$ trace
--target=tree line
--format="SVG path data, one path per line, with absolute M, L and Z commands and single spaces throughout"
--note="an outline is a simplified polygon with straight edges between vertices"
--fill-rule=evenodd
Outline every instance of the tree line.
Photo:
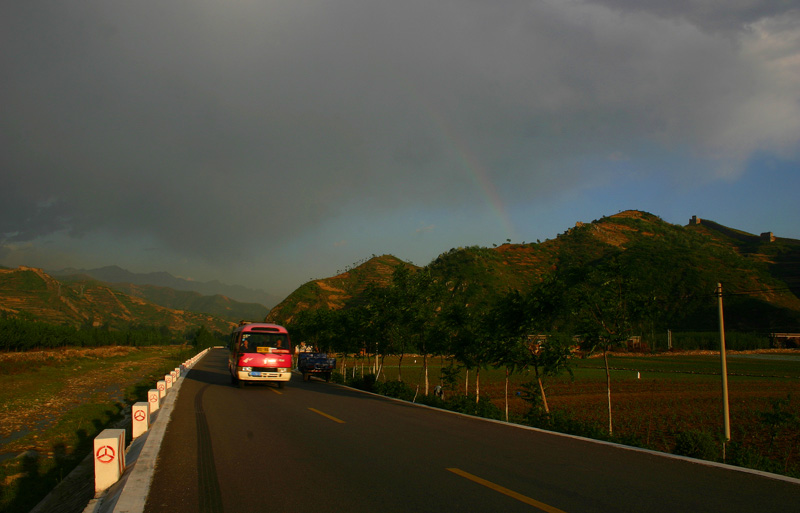
M 87 323 L 78 327 L 46 323 L 22 316 L 3 314 L 0 318 L 0 351 L 23 351 L 53 349 L 71 347 L 132 346 L 136 347 L 166 345 L 188 344 L 201 349 L 215 345 L 226 339 L 226 335 L 208 330 L 205 326 L 192 328 L 182 333 L 172 331 L 166 326 L 154 326 L 134 324 L 118 329 L 112 329 L 108 326 L 94 326 Z
M 634 336 L 642 342 L 639 349 L 646 350 L 670 328 L 701 323 L 712 331 L 717 323 L 715 280 L 698 265 L 675 266 L 675 254 L 667 255 L 656 247 L 642 246 L 578 262 L 565 262 L 527 291 L 491 289 L 483 280 L 465 278 L 438 261 L 418 271 L 398 264 L 387 286 L 371 284 L 339 310 L 319 309 L 300 311 L 286 323 L 295 341 L 306 341 L 325 351 L 343 354 L 372 354 L 375 359 L 373 371 L 379 377 L 387 355 L 398 358 L 398 381 L 403 381 L 402 366 L 405 356 L 412 354 L 422 357 L 423 395 L 432 393 L 427 363 L 436 355 L 449 361 L 437 380 L 445 389 L 455 389 L 454 377 L 464 370 L 479 402 L 481 370 L 489 368 L 505 369 L 507 392 L 509 376 L 526 370 L 534 376 L 526 398 L 545 414 L 549 414 L 544 379 L 570 370 L 572 357 L 601 354 L 605 363 L 609 412 L 608 433 L 613 433 L 608 352 L 627 347 Z M 740 337 L 743 341 L 763 346 L 765 336 Z M 691 264 L 693 255 L 687 250 L 683 257 Z

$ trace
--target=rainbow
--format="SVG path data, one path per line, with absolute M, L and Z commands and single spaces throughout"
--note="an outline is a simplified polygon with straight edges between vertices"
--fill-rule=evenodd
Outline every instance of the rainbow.
M 428 109 L 435 125 L 454 154 L 458 156 L 461 166 L 477 190 L 481 192 L 488 206 L 502 228 L 506 239 L 516 240 L 516 230 L 508 214 L 506 206 L 488 172 L 483 164 L 466 143 L 457 133 L 450 123 L 446 122 L 445 118 L 433 109 Z

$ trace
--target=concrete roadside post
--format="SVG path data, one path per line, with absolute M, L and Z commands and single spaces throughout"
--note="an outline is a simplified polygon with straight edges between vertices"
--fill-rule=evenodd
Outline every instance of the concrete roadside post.
M 100 493 L 118 481 L 121 477 L 125 469 L 125 429 L 104 429 L 94 440 L 95 494 Z
M 155 412 L 160 408 L 161 399 L 160 394 L 158 389 L 150 389 L 148 392 L 148 400 L 151 416 Z
M 172 385 L 172 379 L 171 375 L 168 374 L 164 376 L 164 380 L 166 385 L 166 390 L 168 391 L 171 389 Z
M 157 383 L 157 390 L 158 388 L 160 398 L 162 399 L 165 397 L 166 393 L 166 381 L 164 380 L 159 380 Z
M 150 407 L 149 402 L 136 402 L 132 407 L 132 438 L 137 438 L 149 430 L 150 426 Z

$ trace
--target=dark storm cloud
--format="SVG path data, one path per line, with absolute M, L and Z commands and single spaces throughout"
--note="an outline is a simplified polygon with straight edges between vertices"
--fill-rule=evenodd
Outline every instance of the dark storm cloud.
M 736 32 L 746 29 L 748 25 L 764 19 L 781 15 L 799 8 L 793 2 L 786 0 L 683 0 L 648 2 L 643 2 L 635 0 L 589 0 L 593 3 L 604 5 L 623 12 L 647 12 L 655 15 L 677 20 L 683 20 L 708 30 L 726 32 Z
M 3 147 L 0 154 L 5 186 L 0 193 L 0 240 L 29 241 L 61 230 L 75 237 L 90 233 L 146 239 L 210 259 L 223 258 L 247 234 L 256 239 L 287 240 L 347 211 L 367 217 L 401 206 L 460 206 L 479 202 L 491 183 L 507 202 L 549 196 L 579 184 L 608 179 L 585 163 L 605 159 L 646 158 L 650 148 L 706 156 L 721 169 L 706 172 L 734 175 L 753 150 L 796 148 L 796 81 L 779 62 L 759 58 L 772 49 L 769 29 L 756 45 L 737 32 L 741 26 L 781 14 L 785 2 L 739 2 L 729 9 L 701 2 L 636 3 L 610 0 L 592 4 L 576 2 L 535 2 L 231 1 L 7 2 L 0 9 Z

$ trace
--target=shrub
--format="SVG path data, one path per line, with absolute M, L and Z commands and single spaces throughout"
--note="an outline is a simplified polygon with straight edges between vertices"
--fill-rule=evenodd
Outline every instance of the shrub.
M 375 374 L 365 374 L 367 375 L 354 377 L 347 381 L 347 384 L 355 388 L 371 392 L 375 392 L 376 377 Z
M 674 454 L 686 456 L 711 461 L 720 461 L 721 442 L 715 438 L 712 434 L 706 431 L 694 430 L 680 432 L 676 436 L 676 446 L 674 450 Z
M 549 415 L 541 409 L 533 407 L 529 410 L 524 419 L 525 423 L 533 427 L 589 438 L 601 440 L 609 440 L 610 438 L 607 432 L 594 423 L 582 421 L 575 419 L 569 412 L 561 410 L 551 410 Z
M 439 397 L 435 395 L 418 395 L 415 402 L 429 406 L 442 409 L 446 409 L 445 405 L 445 401 Z
M 726 463 L 737 466 L 759 470 L 778 474 L 782 474 L 794 477 L 800 477 L 799 473 L 785 468 L 783 464 L 767 457 L 760 453 L 757 449 L 746 446 L 739 442 L 731 442 L 728 447 Z
M 387 381 L 389 382 L 375 384 L 375 392 L 385 396 L 392 397 L 408 401 L 413 401 L 416 392 L 405 383 L 400 381 Z
M 443 402 L 443 407 L 448 410 L 481 417 L 498 420 L 502 418 L 502 411 L 483 395 L 476 403 L 476 395 L 456 395 Z

